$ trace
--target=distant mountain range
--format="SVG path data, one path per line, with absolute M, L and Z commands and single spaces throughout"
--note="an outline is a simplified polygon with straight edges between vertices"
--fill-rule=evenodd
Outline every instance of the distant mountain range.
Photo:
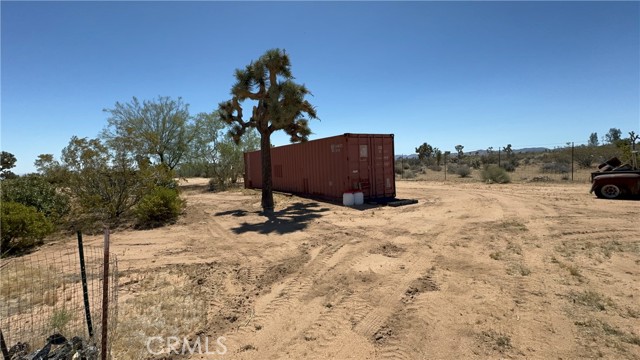
M 533 147 L 531 148 L 513 149 L 514 154 L 515 153 L 531 153 L 544 152 L 550 150 L 550 149 L 543 147 Z M 479 150 L 475 151 L 465 152 L 465 155 L 475 155 L 477 151 L 478 155 L 485 155 L 487 152 L 487 150 Z M 498 149 L 495 149 L 494 152 L 497 153 Z M 504 151 L 501 152 L 504 153 Z
M 513 149 L 513 153 L 534 153 L 543 152 L 551 150 L 551 149 L 543 147 L 530 147 L 532 148 Z M 476 155 L 477 154 L 482 156 L 487 154 L 487 150 L 468 151 L 464 155 Z M 418 158 L 418 154 L 414 153 L 413 154 L 401 155 L 396 155 L 395 158 L 398 159 L 401 157 L 411 159 Z M 452 151 L 452 155 L 454 155 L 456 151 Z M 493 151 L 497 154 L 497 149 Z

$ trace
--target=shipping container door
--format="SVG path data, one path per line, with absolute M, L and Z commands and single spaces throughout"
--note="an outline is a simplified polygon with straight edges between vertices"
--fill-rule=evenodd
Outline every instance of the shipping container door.
M 371 163 L 372 173 L 371 171 L 372 183 L 372 196 L 377 197 L 390 197 L 395 196 L 395 190 L 393 154 L 393 137 L 375 137 L 371 139 L 372 144 L 371 146 L 375 152 L 375 157 L 372 158 Z
M 351 190 L 361 189 L 363 192 L 365 197 L 369 197 L 370 193 L 370 181 L 369 177 L 370 155 L 369 143 L 368 138 L 352 137 L 348 139 L 349 155 L 348 159 L 350 174 Z
M 395 184 L 394 159 L 394 142 L 393 137 L 385 137 L 380 139 L 382 146 L 382 161 L 383 163 L 381 167 L 384 171 L 379 176 L 384 186 L 384 191 L 379 192 L 382 194 L 383 192 L 385 197 L 394 197 L 396 194 Z
M 374 137 L 371 140 L 371 147 L 373 151 L 371 158 L 371 172 L 372 186 L 371 193 L 372 197 L 382 197 L 385 193 L 385 181 L 384 177 L 385 173 L 384 152 L 384 138 Z

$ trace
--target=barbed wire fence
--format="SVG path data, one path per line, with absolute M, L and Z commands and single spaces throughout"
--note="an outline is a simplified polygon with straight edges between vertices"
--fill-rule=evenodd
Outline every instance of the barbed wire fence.
M 434 153 L 424 159 L 419 159 L 417 154 L 400 154 L 396 156 L 395 171 L 399 179 L 404 180 L 461 181 L 482 180 L 481 174 L 483 169 L 490 165 L 500 166 L 506 170 L 512 182 L 523 183 L 556 182 L 576 182 L 587 183 L 591 181 L 590 173 L 597 170 L 597 166 L 613 157 L 624 157 L 623 151 L 613 145 L 601 146 L 592 146 L 570 142 L 550 149 L 545 146 L 529 146 L 525 149 L 516 149 L 507 145 L 501 146 L 488 147 L 484 150 L 472 151 L 459 154 L 455 151 L 443 151 L 439 157 Z
M 0 329 L 2 337 L 2 352 L 6 359 L 12 356 L 9 352 L 20 350 L 25 355 L 36 352 L 47 344 L 48 338 L 54 334 L 61 334 L 69 341 L 74 339 L 91 348 L 94 354 L 82 353 L 88 358 L 103 359 L 110 358 L 110 347 L 102 345 L 103 331 L 110 339 L 116 328 L 117 321 L 118 268 L 117 259 L 113 254 L 108 258 L 108 248 L 88 247 L 80 247 L 64 251 L 52 252 L 45 251 L 14 258 L 2 259 L 0 263 Z M 79 244 L 83 243 L 79 232 Z M 59 359 L 67 359 L 63 356 Z

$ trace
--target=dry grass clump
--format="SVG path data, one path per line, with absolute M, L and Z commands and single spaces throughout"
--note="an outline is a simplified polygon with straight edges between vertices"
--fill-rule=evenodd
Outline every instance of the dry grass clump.
M 569 297 L 574 303 L 585 306 L 599 311 L 603 311 L 616 306 L 610 298 L 604 296 L 597 292 L 589 290 L 586 290 L 582 292 L 571 292 Z
M 5 268 L 0 277 L 0 308 L 3 314 L 12 314 L 14 309 L 27 309 L 33 306 L 44 305 L 52 306 L 56 304 L 59 298 L 57 289 L 60 284 L 53 276 L 55 269 L 51 266 L 48 267 L 35 265 L 30 265 L 19 262 L 10 265 Z M 31 291 L 24 290 L 29 288 Z
M 117 332 L 113 341 L 112 352 L 116 354 L 118 359 L 144 359 L 150 356 L 147 349 L 147 342 L 150 337 L 161 337 L 165 339 L 172 336 L 182 339 L 186 337 L 190 339 L 206 328 L 207 320 L 206 298 L 196 290 L 185 277 L 164 272 L 156 272 L 145 277 L 138 285 L 135 295 L 121 303 L 119 308 Z M 160 342 L 156 340 L 153 344 L 155 353 L 160 351 Z

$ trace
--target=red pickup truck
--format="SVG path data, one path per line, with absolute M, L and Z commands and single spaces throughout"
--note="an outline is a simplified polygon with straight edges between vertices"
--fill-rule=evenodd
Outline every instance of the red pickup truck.
M 591 179 L 592 185 L 590 193 L 595 193 L 598 198 L 615 199 L 625 197 L 633 197 L 640 196 L 640 170 L 627 164 L 622 165 L 617 158 L 613 158 L 604 163 L 599 166 L 600 171 L 591 173 Z

